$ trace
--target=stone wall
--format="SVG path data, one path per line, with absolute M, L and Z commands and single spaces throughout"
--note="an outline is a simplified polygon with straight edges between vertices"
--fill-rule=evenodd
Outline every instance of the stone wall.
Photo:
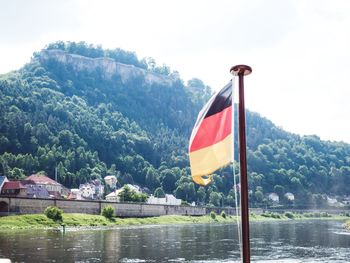
M 218 214 L 224 211 L 229 215 L 235 215 L 235 209 L 231 208 L 218 208 L 183 206 L 163 205 L 132 203 L 119 203 L 103 201 L 91 201 L 73 200 L 53 199 L 49 199 L 14 197 L 0 197 L 0 203 L 5 204 L 3 207 L 7 207 L 8 211 L 0 211 L 0 215 L 11 214 L 20 214 L 43 213 L 46 207 L 51 206 L 57 206 L 65 212 L 70 213 L 100 214 L 103 208 L 108 205 L 114 207 L 117 216 L 122 217 L 145 217 L 167 215 L 184 215 L 199 216 L 208 214 L 212 211 L 214 211 Z
M 70 213 L 100 214 L 103 208 L 108 205 L 112 206 L 115 210 L 116 216 L 123 217 L 145 217 L 167 215 L 184 215 L 199 216 L 209 214 L 212 210 L 219 215 L 223 210 L 228 215 L 235 215 L 236 211 L 235 208 L 225 207 L 226 208 L 214 207 L 186 206 L 164 205 L 137 203 L 120 203 L 104 201 L 67 200 L 61 199 L 49 199 L 17 197 L 0 197 L 0 216 L 11 214 L 22 214 L 43 213 L 47 206 L 57 206 L 65 212 Z M 257 208 L 250 208 L 250 213 L 263 214 L 263 209 Z M 303 210 L 304 212 L 308 212 L 307 210 Z M 287 210 L 291 211 L 292 209 Z

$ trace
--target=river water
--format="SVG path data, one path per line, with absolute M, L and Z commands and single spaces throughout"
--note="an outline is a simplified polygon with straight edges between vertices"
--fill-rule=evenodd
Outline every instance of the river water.
M 89 229 L 69 230 L 64 233 L 57 231 L 12 231 L 0 232 L 0 257 L 10 258 L 14 262 L 123 262 L 127 263 L 146 262 L 182 262 L 203 263 L 226 262 L 240 262 L 239 246 L 237 236 L 237 226 L 225 224 L 202 224 L 198 225 L 145 226 L 133 227 L 123 227 L 116 229 L 93 230 Z M 254 222 L 250 224 L 251 236 L 251 246 L 252 262 L 279 262 L 283 263 L 300 262 L 350 262 L 350 234 L 343 230 L 341 221 L 276 221 L 274 222 Z

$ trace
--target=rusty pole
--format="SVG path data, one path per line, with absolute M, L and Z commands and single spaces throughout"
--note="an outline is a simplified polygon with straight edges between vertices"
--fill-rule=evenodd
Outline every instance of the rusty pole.
M 248 192 L 247 167 L 246 148 L 246 126 L 245 115 L 244 92 L 244 76 L 249 75 L 252 71 L 251 67 L 244 65 L 235 65 L 230 70 L 231 74 L 238 75 L 239 79 L 239 108 L 238 112 L 239 124 L 239 140 L 240 174 L 240 182 L 241 190 L 240 188 L 241 204 L 241 216 L 242 238 L 242 257 L 243 263 L 250 263 L 250 250 L 249 227 L 249 215 Z

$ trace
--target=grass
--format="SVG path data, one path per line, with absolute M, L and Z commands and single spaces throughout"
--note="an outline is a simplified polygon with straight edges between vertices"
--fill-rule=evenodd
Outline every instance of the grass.
M 116 218 L 108 219 L 100 215 L 78 214 L 67 214 L 63 213 L 63 220 L 56 222 L 48 218 L 42 214 L 34 214 L 10 216 L 0 217 L 0 230 L 13 229 L 44 229 L 61 228 L 61 224 L 63 224 L 67 227 L 104 227 L 135 225 L 153 225 L 176 224 L 191 224 L 214 223 L 231 223 L 236 222 L 236 217 L 227 215 L 225 217 L 218 215 L 213 219 L 210 215 L 194 217 L 195 216 L 182 216 L 172 215 L 155 217 L 139 218 Z M 324 217 L 316 215 L 302 214 L 296 214 L 288 212 L 283 214 L 271 213 L 267 213 L 260 215 L 250 214 L 250 221 L 295 220 L 320 219 L 327 219 L 340 220 L 349 219 L 349 217 L 338 215 L 324 215 Z M 348 228 L 350 231 L 350 220 L 346 223 Z

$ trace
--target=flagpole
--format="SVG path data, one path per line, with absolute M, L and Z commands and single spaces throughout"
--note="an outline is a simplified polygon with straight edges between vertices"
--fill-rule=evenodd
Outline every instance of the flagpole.
M 252 71 L 251 67 L 244 65 L 235 65 L 230 70 L 231 74 L 235 75 L 239 77 L 239 109 L 238 113 L 239 123 L 239 130 L 240 170 L 240 184 L 241 188 L 240 192 L 241 198 L 241 210 L 242 242 L 242 250 L 243 258 L 242 256 L 243 263 L 250 263 L 250 251 L 249 228 L 249 217 L 248 194 L 247 165 L 246 150 L 246 138 L 245 115 L 244 92 L 244 76 L 249 75 Z

